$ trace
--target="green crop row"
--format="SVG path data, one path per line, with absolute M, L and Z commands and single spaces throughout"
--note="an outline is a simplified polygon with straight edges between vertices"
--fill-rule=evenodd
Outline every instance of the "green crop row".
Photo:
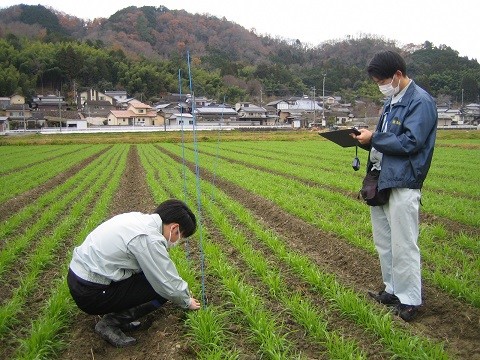
M 14 172 L 0 177 L 0 203 L 4 202 L 24 192 L 40 185 L 67 170 L 81 161 L 97 153 L 106 147 L 105 145 L 95 145 L 90 147 L 85 148 L 81 151 L 77 151 L 76 153 L 54 158 L 49 161 L 42 162 L 23 170 L 19 172 Z
M 113 194 L 118 185 L 120 176 L 125 167 L 127 145 L 115 146 L 75 176 L 79 187 L 83 192 L 74 193 L 74 198 L 69 198 L 69 189 L 63 188 L 63 195 L 71 201 L 65 201 L 61 194 L 53 191 L 63 207 L 62 214 L 48 227 L 54 227 L 49 232 L 34 240 L 35 246 L 25 260 L 26 267 L 21 274 L 18 287 L 14 289 L 10 298 L 0 307 L 0 329 L 4 340 L 17 344 L 15 354 L 10 354 L 9 358 L 20 359 L 50 359 L 62 348 L 63 344 L 61 340 L 62 332 L 70 322 L 75 313 L 75 308 L 66 288 L 65 276 L 70 258 L 65 254 L 58 254 L 59 247 L 72 242 L 82 240 L 91 229 L 104 219 Z M 39 276 L 47 269 L 51 269 L 55 265 L 57 274 L 51 281 L 51 288 L 44 292 L 40 311 L 31 324 L 25 324 L 18 317 L 26 302 L 37 289 Z M 54 204 L 50 207 L 46 206 L 45 211 L 61 211 Z M 71 236 L 75 229 L 80 229 L 78 234 Z M 40 198 L 38 202 L 43 203 L 44 198 Z
M 371 230 L 369 219 L 368 207 L 357 200 L 321 187 L 313 187 L 289 178 L 271 173 L 265 170 L 259 170 L 240 163 L 224 160 L 217 167 L 217 176 L 224 178 L 256 194 L 272 201 L 288 212 L 324 230 L 337 234 L 356 246 L 364 248 L 373 253 L 375 252 L 371 239 Z M 425 235 L 430 234 L 432 240 L 425 239 L 426 244 L 423 248 L 424 258 L 428 259 L 432 256 L 441 256 L 448 257 L 449 261 L 426 262 L 425 275 L 433 280 L 445 278 L 435 284 L 458 296 L 463 298 L 475 305 L 480 307 L 480 292 L 476 284 L 480 275 L 480 269 L 464 259 L 461 254 L 455 251 L 456 244 L 448 241 L 448 234 L 443 236 L 445 241 L 438 241 L 438 233 L 421 232 Z M 210 171 L 215 168 L 216 156 L 202 153 L 202 166 Z M 180 155 L 181 147 L 170 144 L 165 144 L 161 147 Z M 187 157 L 188 161 L 194 161 L 194 153 L 187 149 Z M 462 235 L 471 238 L 471 244 L 476 242 L 476 236 Z M 297 173 L 302 174 L 301 167 Z M 444 250 L 439 252 L 439 246 Z M 443 268 L 447 263 L 449 268 Z M 449 248 L 453 250 L 445 252 Z
M 300 294 L 296 295 L 293 290 L 284 289 L 278 276 L 279 271 L 274 269 L 268 269 L 268 265 L 262 260 L 263 255 L 254 251 L 246 242 L 246 237 L 241 235 L 236 228 L 229 224 L 225 217 L 225 212 L 230 216 L 241 218 L 244 225 L 249 226 L 255 231 L 261 240 L 270 241 L 270 247 L 284 260 L 294 267 L 299 266 L 299 275 L 304 277 L 310 286 L 319 286 L 318 290 L 325 294 L 326 299 L 333 301 L 332 310 L 338 309 L 348 317 L 353 317 L 358 324 L 369 329 L 378 335 L 381 340 L 399 356 L 406 358 L 422 358 L 423 354 L 430 354 L 425 358 L 447 358 L 441 348 L 417 337 L 406 334 L 392 325 L 391 320 L 383 315 L 374 315 L 373 306 L 366 304 L 350 291 L 340 286 L 333 278 L 328 279 L 329 275 L 324 275 L 304 258 L 289 252 L 281 243 L 279 239 L 274 239 L 269 231 L 263 229 L 248 212 L 216 189 L 216 199 L 222 202 L 216 205 L 206 197 L 203 202 L 207 216 L 223 231 L 224 237 L 237 246 L 246 262 L 253 268 L 269 288 L 271 293 L 277 300 L 282 301 L 287 308 L 306 328 L 311 336 L 320 338 L 324 345 L 328 344 L 331 358 L 356 358 L 361 356 L 351 344 L 343 343 L 343 339 L 330 332 L 321 331 L 322 327 L 318 328 L 318 323 L 322 318 L 321 313 L 315 311 L 304 302 L 300 301 Z M 164 181 L 172 188 L 172 193 L 181 193 L 181 187 L 172 185 L 181 183 L 182 176 L 178 165 L 173 164 L 162 154 L 158 153 L 154 158 L 162 160 L 162 171 L 168 174 L 168 181 Z M 229 262 L 216 247 L 211 249 L 209 245 L 208 250 L 214 251 L 215 256 L 209 256 L 207 251 L 207 258 L 215 259 L 214 264 L 208 264 L 214 267 L 223 266 Z M 195 190 L 193 185 L 194 179 L 192 174 L 188 174 L 188 182 L 191 195 Z M 227 276 L 238 281 L 234 276 L 238 271 Z M 206 184 L 202 184 L 208 194 L 210 190 Z M 170 170 L 168 166 L 176 168 L 177 175 L 175 179 L 175 169 Z
M 18 147 L 24 151 L 11 154 L 6 154 L 2 152 L 2 157 L 3 163 L 0 171 L 0 175 L 6 173 L 25 167 L 48 161 L 55 157 L 69 156 L 71 153 L 80 152 L 88 146 L 84 145 L 73 145 L 68 147 L 68 153 L 64 146 L 56 145 L 50 145 L 52 146 L 22 147 Z

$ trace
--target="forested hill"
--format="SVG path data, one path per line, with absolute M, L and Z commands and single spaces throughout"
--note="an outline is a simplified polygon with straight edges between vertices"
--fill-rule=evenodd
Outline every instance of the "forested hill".
M 19 37 L 23 36 L 44 41 L 78 40 L 89 41 L 95 45 L 119 47 L 130 56 L 140 55 L 149 58 L 157 58 L 170 59 L 178 54 L 184 54 L 186 49 L 198 57 L 210 56 L 215 63 L 215 58 L 225 58 L 232 62 L 239 61 L 255 64 L 267 61 L 274 61 L 287 64 L 304 64 L 316 59 L 317 52 L 303 44 L 298 39 L 292 40 L 259 36 L 252 30 L 248 30 L 235 23 L 209 15 L 191 14 L 183 10 L 170 10 L 163 6 L 158 7 L 148 6 L 140 7 L 130 6 L 115 13 L 109 18 L 99 18 L 92 21 L 88 21 L 41 6 L 17 5 L 0 11 L 0 24 L 2 33 L 11 33 Z M 332 51 L 326 54 L 326 58 L 343 59 L 344 64 L 364 66 L 369 54 L 385 46 L 385 41 L 376 38 L 375 44 L 369 42 L 359 49 L 357 44 L 355 53 L 350 53 L 343 47 L 340 52 Z M 334 43 L 326 43 L 327 48 Z
M 131 62 L 167 62 L 171 65 L 185 61 L 185 54 L 188 49 L 196 67 L 218 75 L 224 86 L 233 86 L 245 91 L 236 93 L 239 97 L 256 94 L 261 87 L 265 94 L 285 94 L 298 95 L 313 88 L 321 88 L 324 74 L 328 74 L 328 93 L 343 93 L 344 97 L 359 95 L 351 93 L 359 90 L 365 80 L 365 66 L 375 51 L 387 48 L 396 48 L 396 42 L 373 36 L 328 41 L 321 44 L 304 44 L 298 39 L 286 39 L 261 36 L 230 21 L 206 14 L 192 14 L 182 10 L 170 10 L 163 6 L 126 7 L 108 18 L 99 18 L 89 22 L 78 18 L 73 14 L 66 14 L 41 6 L 17 5 L 0 10 L 0 38 L 6 39 L 13 47 L 20 46 L 21 39 L 27 39 L 45 44 L 78 43 L 124 56 Z M 458 52 L 446 45 L 436 47 L 426 40 L 424 44 L 411 45 L 401 50 L 406 56 L 411 75 L 435 95 L 447 95 L 454 100 L 463 91 L 463 95 L 473 101 L 477 101 L 480 78 L 480 67 L 477 61 L 458 56 Z M 114 77 L 106 79 L 68 79 L 69 74 L 61 74 L 69 81 L 76 81 L 85 86 L 92 86 L 91 81 L 100 81 L 132 91 L 137 91 Z M 221 89 L 217 88 L 211 95 L 218 95 Z

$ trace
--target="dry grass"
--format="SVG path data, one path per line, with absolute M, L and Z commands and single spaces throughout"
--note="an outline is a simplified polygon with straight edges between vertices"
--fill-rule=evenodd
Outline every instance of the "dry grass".
M 0 137 L 0 146 L 5 145 L 43 145 L 47 144 L 51 145 L 72 144 L 105 144 L 124 143 L 137 144 L 144 143 L 179 142 L 183 141 L 187 142 L 193 142 L 193 132 L 189 131 L 182 132 L 178 131 L 166 132 L 161 131 L 155 132 L 109 133 L 69 134 L 22 134 L 8 135 Z M 273 129 L 269 131 L 263 129 L 256 131 L 235 130 L 229 131 L 197 131 L 197 141 L 207 142 L 251 140 L 266 141 L 285 141 L 308 140 L 317 139 L 322 141 L 326 141 L 318 136 L 318 132 L 314 130 L 283 130 L 279 130 Z M 480 140 L 480 131 L 450 130 L 439 130 L 437 136 L 437 140 L 474 140 L 474 148 L 476 148 L 475 140 Z

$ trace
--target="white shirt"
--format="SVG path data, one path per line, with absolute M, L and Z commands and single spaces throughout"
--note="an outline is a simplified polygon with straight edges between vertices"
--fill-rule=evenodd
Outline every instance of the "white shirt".
M 82 244 L 74 249 L 70 268 L 76 275 L 85 280 L 101 284 L 108 284 L 112 281 L 121 281 L 137 273 L 143 272 L 155 291 L 161 296 L 184 308 L 188 308 L 190 304 L 190 294 L 188 290 L 188 285 L 179 275 L 174 263 L 170 258 L 167 249 L 167 240 L 162 233 L 162 220 L 158 214 L 143 214 L 139 212 L 132 212 L 115 216 L 100 225 L 90 233 Z

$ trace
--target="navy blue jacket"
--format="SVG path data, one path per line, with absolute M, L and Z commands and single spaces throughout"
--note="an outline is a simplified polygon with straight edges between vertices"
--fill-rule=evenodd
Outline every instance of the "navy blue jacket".
M 379 190 L 387 188 L 400 188 L 421 189 L 430 167 L 434 149 L 438 116 L 435 102 L 429 94 L 412 81 L 401 100 L 393 105 L 387 117 L 388 122 L 386 132 L 381 132 L 381 120 L 372 136 L 371 145 L 383 154 L 378 185 Z M 390 108 L 390 99 L 384 103 L 383 112 Z M 368 160 L 367 171 L 371 169 L 371 164 Z

